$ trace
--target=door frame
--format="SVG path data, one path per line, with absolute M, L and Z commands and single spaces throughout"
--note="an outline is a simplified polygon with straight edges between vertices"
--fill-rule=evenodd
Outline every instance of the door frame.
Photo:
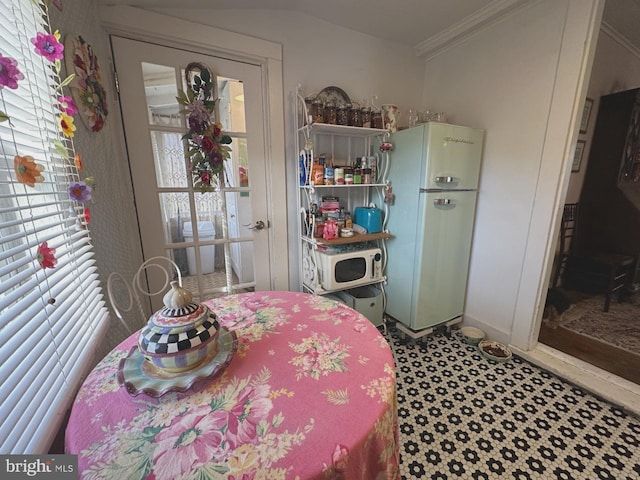
M 277 255 L 277 245 L 287 245 L 288 233 L 286 193 L 285 134 L 282 64 L 282 46 L 276 43 L 176 18 L 129 6 L 100 6 L 99 16 L 107 34 L 120 36 L 134 40 L 145 41 L 168 47 L 190 50 L 200 53 L 258 65 L 261 69 L 263 88 L 266 155 L 265 160 L 269 243 L 271 247 L 269 251 L 271 272 L 270 290 L 289 290 L 289 256 Z

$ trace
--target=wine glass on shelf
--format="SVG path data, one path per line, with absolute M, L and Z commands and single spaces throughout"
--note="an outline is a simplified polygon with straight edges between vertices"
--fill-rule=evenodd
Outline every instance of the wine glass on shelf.
M 418 124 L 418 113 L 416 109 L 412 108 L 411 107 L 408 111 L 408 126 L 409 128 L 414 127 Z

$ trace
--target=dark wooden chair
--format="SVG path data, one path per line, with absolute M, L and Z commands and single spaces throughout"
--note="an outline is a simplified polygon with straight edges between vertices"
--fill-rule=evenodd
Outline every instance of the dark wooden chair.
M 567 203 L 564 207 L 560 228 L 559 247 L 559 254 L 557 263 L 557 267 L 554 274 L 553 286 L 559 286 L 559 282 L 564 272 L 568 255 L 568 247 L 569 249 L 571 239 L 576 229 L 578 209 L 578 203 Z
M 632 281 L 632 275 L 636 261 L 635 257 L 621 253 L 581 251 L 568 245 L 578 226 L 578 204 L 565 204 L 560 232 L 560 257 L 554 283 L 555 286 L 562 276 L 562 285 L 565 289 L 582 291 L 588 293 L 605 293 L 604 311 L 609 312 L 611 300 L 614 294 L 620 295 L 625 287 Z

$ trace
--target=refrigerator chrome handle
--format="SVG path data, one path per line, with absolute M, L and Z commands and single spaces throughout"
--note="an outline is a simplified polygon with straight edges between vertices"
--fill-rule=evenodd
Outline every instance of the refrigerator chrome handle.
M 437 206 L 444 205 L 450 205 L 454 203 L 450 200 L 452 199 L 444 198 L 436 198 L 438 199 L 434 199 L 433 203 Z
M 434 180 L 435 180 L 436 183 L 454 183 L 456 182 L 456 178 L 451 176 L 436 176 Z

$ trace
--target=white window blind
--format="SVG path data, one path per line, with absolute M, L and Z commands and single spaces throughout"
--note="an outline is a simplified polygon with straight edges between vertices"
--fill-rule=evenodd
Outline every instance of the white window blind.
M 67 192 L 70 182 L 82 180 L 74 163 L 74 150 L 71 140 L 62 137 L 57 119 L 60 113 L 57 98 L 61 95 L 56 89 L 60 79 L 51 63 L 37 54 L 30 40 L 39 32 L 51 33 L 45 8 L 29 0 L 1 0 L 0 5 L 0 54 L 16 60 L 24 77 L 15 90 L 7 87 L 0 90 L 0 110 L 11 119 L 0 123 L 0 453 L 46 453 L 70 406 L 80 383 L 93 363 L 99 335 L 107 325 L 107 313 L 100 288 L 89 234 L 84 221 L 84 206 L 72 200 Z M 17 181 L 14 165 L 15 155 L 31 156 L 44 167 L 44 181 L 31 187 Z M 45 241 L 56 250 L 57 265 L 43 270 L 37 259 L 37 247 Z M 69 153 L 67 158 L 54 148 L 55 139 L 62 141 Z

